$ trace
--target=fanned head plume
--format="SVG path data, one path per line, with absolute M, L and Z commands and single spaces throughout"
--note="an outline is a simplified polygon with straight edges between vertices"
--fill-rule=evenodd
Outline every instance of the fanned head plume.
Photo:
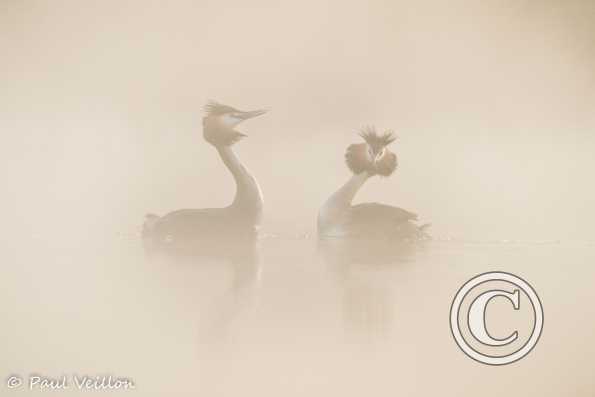
M 234 130 L 238 124 L 248 119 L 264 114 L 267 110 L 242 111 L 227 105 L 224 105 L 215 101 L 210 101 L 204 106 L 205 116 L 203 119 L 203 135 L 206 141 L 215 146 L 228 146 L 232 145 L 244 137 L 247 135 Z
M 374 126 L 367 126 L 362 128 L 359 134 L 366 142 L 370 147 L 375 148 L 380 148 L 385 147 L 394 142 L 397 138 L 392 131 L 388 130 L 381 135 L 377 133 Z
M 346 162 L 349 168 L 353 173 L 358 174 L 365 171 L 372 175 L 390 176 L 398 166 L 397 156 L 386 147 L 397 139 L 391 130 L 379 135 L 373 126 L 366 126 L 358 134 L 363 138 L 365 143 L 350 145 L 347 149 L 346 156 Z

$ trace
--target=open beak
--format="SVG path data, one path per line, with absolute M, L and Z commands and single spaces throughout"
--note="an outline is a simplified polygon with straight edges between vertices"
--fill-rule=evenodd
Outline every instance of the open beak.
M 243 120 L 245 120 L 259 116 L 266 113 L 269 110 L 267 109 L 260 109 L 262 110 L 258 110 L 243 112 L 239 114 L 239 118 L 240 118 Z

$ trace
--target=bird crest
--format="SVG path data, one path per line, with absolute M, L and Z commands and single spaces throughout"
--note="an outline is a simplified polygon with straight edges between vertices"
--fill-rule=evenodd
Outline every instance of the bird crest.
M 365 140 L 367 144 L 374 148 L 378 148 L 387 146 L 396 140 L 397 138 L 391 130 L 387 130 L 382 134 L 378 134 L 374 126 L 366 126 L 360 130 L 359 135 Z
M 203 108 L 205 112 L 208 116 L 216 116 L 231 113 L 242 112 L 230 106 L 219 103 L 215 101 L 211 100 Z

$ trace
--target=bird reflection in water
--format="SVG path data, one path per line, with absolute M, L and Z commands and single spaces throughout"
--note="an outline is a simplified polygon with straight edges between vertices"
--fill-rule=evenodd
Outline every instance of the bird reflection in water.
M 400 273 L 409 263 L 413 263 L 415 256 L 423 246 L 423 242 L 405 242 L 397 243 L 384 240 L 376 240 L 361 238 L 340 239 L 336 238 L 319 239 L 317 247 L 319 254 L 331 275 L 332 280 L 339 292 L 343 319 L 345 328 L 352 336 L 366 340 L 376 340 L 388 337 L 395 323 L 397 305 L 396 286 L 401 278 Z

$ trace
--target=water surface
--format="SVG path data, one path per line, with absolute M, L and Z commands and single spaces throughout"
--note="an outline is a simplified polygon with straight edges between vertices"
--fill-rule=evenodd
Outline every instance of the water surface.
M 593 305 L 594 245 L 587 243 L 471 243 L 438 240 L 416 247 L 388 252 L 374 246 L 366 253 L 323 248 L 310 237 L 265 237 L 258 241 L 255 256 L 181 259 L 146 254 L 135 233 L 74 246 L 30 240 L 8 247 L 9 261 L 4 262 L 1 281 L 3 324 L 0 334 L 5 359 L 0 360 L 0 372 L 54 376 L 62 374 L 110 374 L 134 379 L 135 391 L 103 392 L 107 394 L 232 396 L 243 395 L 273 396 L 386 395 L 498 396 L 515 391 L 512 395 L 592 396 L 591 358 L 595 351 L 592 336 L 595 325 Z M 452 297 L 461 284 L 474 275 L 489 270 L 509 270 L 529 280 L 539 293 L 546 312 L 546 324 L 541 342 L 527 358 L 509 367 L 495 368 L 479 364 L 466 357 L 453 342 L 448 325 L 448 312 Z M 47 395 L 82 395 L 86 393 L 73 388 Z M 8 395 L 36 395 L 38 391 L 9 391 Z

